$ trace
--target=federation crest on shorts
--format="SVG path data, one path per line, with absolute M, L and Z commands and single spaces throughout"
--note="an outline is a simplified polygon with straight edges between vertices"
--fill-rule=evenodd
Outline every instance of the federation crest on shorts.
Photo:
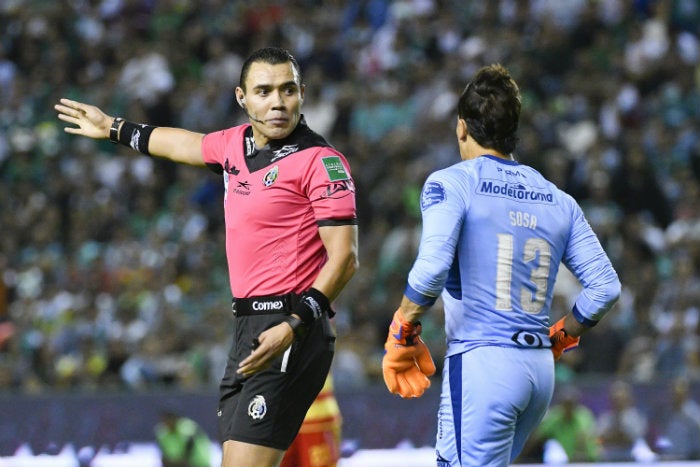
M 278 166 L 275 166 L 269 170 L 264 176 L 263 179 L 263 183 L 265 187 L 268 187 L 272 185 L 276 180 L 278 178 L 279 170 Z
M 248 415 L 254 420 L 261 420 L 266 414 L 267 409 L 266 405 L 266 401 L 262 395 L 255 395 L 251 400 L 248 406 Z

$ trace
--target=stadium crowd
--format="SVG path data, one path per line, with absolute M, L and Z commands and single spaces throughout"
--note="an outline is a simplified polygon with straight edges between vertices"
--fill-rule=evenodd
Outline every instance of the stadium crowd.
M 400 298 L 421 230 L 417 198 L 427 173 L 459 160 L 454 142 L 455 106 L 461 85 L 479 66 L 499 61 L 509 68 L 523 89 L 523 118 L 516 158 L 537 168 L 580 202 L 622 279 L 623 295 L 617 310 L 558 365 L 562 380 L 597 374 L 644 382 L 677 377 L 700 380 L 700 0 L 548 0 L 476 2 L 437 0 L 158 1 L 154 0 L 5 0 L 0 9 L 0 389 L 36 394 L 50 388 L 139 390 L 162 385 L 196 388 L 217 385 L 228 351 L 231 322 L 223 239 L 222 184 L 216 174 L 138 155 L 123 147 L 65 135 L 52 107 L 62 96 L 97 104 L 111 114 L 163 126 L 181 126 L 205 133 L 246 121 L 233 97 L 243 56 L 263 45 L 284 45 L 299 59 L 307 86 L 304 112 L 311 128 L 324 135 L 350 159 L 357 188 L 361 269 L 335 304 L 339 339 L 334 372 L 338 387 L 358 387 L 380 380 L 382 346 L 392 304 Z M 424 320 L 424 336 L 437 355 L 442 353 L 441 314 L 437 306 Z M 554 311 L 564 314 L 577 285 L 561 274 Z

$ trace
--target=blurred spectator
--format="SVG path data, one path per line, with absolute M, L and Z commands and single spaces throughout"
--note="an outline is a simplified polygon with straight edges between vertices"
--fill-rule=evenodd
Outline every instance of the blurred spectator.
M 661 452 L 664 459 L 673 460 L 700 460 L 700 405 L 691 398 L 688 381 L 682 377 L 673 381 L 669 391 L 670 410 L 663 425 L 660 436 L 656 439 L 656 448 Z
M 647 433 L 647 417 L 636 407 L 631 385 L 624 381 L 618 380 L 613 382 L 609 390 L 609 408 L 598 416 L 597 423 L 597 430 L 602 449 L 601 460 L 611 462 L 635 460 L 632 451 L 636 443 L 644 440 Z
M 597 440 L 596 419 L 594 413 L 580 401 L 580 391 L 571 384 L 557 389 L 558 396 L 550 407 L 536 431 L 528 442 L 529 453 L 540 452 L 544 455 L 546 441 L 554 440 L 561 446 L 566 454 L 568 462 L 594 462 L 600 459 L 600 447 Z M 537 460 L 542 461 L 542 456 Z
M 161 412 L 160 421 L 154 429 L 156 441 L 161 452 L 162 467 L 210 467 L 212 454 L 211 442 L 207 435 L 197 423 L 193 420 L 178 414 L 168 409 Z
M 671 223 L 673 214 L 667 195 L 659 184 L 659 179 L 649 162 L 648 157 L 639 144 L 630 141 L 624 151 L 623 159 L 619 168 L 613 172 L 611 183 L 611 197 L 621 207 L 625 214 L 646 214 L 654 220 L 654 225 L 665 229 Z
M 615 242 L 618 237 L 619 225 L 623 218 L 622 211 L 615 201 L 611 197 L 611 182 L 609 174 L 604 169 L 598 169 L 589 175 L 587 188 L 588 196 L 582 201 L 581 206 L 594 231 L 599 238 L 603 247 L 608 251 L 617 252 L 615 248 Z

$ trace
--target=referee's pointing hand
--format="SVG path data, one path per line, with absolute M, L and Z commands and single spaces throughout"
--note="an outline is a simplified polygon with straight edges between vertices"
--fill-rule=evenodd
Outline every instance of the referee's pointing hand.
M 106 114 L 96 106 L 90 105 L 64 98 L 61 98 L 60 104 L 56 104 L 54 108 L 58 113 L 58 118 L 63 121 L 76 126 L 72 127 L 65 127 L 64 130 L 67 133 L 80 135 L 96 139 L 105 138 L 109 138 L 109 130 L 114 118 Z

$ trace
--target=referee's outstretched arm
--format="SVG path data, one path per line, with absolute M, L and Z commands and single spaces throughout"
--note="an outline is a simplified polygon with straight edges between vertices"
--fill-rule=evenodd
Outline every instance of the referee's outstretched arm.
M 178 128 L 162 127 L 156 127 L 145 124 L 137 124 L 108 115 L 95 106 L 63 98 L 54 107 L 58 114 L 59 119 L 75 126 L 63 128 L 66 133 L 80 135 L 96 139 L 108 139 L 115 143 L 121 143 L 145 154 L 166 158 L 176 162 L 200 166 L 204 165 L 201 149 L 201 145 L 204 134 Z

